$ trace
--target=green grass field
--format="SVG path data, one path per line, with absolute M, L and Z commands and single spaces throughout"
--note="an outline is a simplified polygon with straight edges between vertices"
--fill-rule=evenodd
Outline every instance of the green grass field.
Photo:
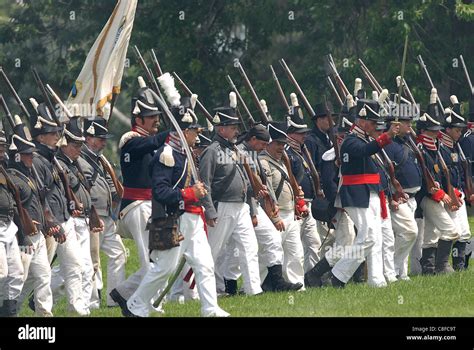
M 340 290 L 331 288 L 309 289 L 305 292 L 285 293 L 268 293 L 252 297 L 242 296 L 219 298 L 219 305 L 234 316 L 241 317 L 317 317 L 322 316 L 329 317 L 334 316 L 338 317 L 351 316 L 403 317 L 428 316 L 437 317 L 474 316 L 474 260 L 471 260 L 470 270 L 464 272 L 443 276 L 422 277 L 418 276 L 412 277 L 411 281 L 392 284 L 386 288 L 376 289 L 363 284 L 348 284 L 345 289 Z M 191 301 L 183 304 L 176 302 L 169 302 L 164 305 L 165 314 L 152 314 L 157 317 L 198 317 L 200 313 L 200 305 L 198 301 Z M 135 271 L 138 262 L 133 241 L 125 239 L 124 243 L 130 252 L 127 263 L 127 275 Z M 121 317 L 121 312 L 118 307 L 110 308 L 103 306 L 100 310 L 92 310 L 91 317 Z M 54 316 L 74 316 L 66 311 L 66 304 L 63 297 L 53 309 Z M 35 316 L 25 303 L 19 316 Z M 102 266 L 106 266 L 106 257 L 102 256 Z M 102 302 L 105 306 L 105 295 L 102 295 Z M 470 220 L 472 228 L 474 221 Z

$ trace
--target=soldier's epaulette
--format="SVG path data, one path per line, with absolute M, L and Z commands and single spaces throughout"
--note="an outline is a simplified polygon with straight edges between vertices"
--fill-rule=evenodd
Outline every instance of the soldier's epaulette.
M 121 149 L 130 139 L 141 136 L 138 132 L 134 131 L 130 131 L 128 132 L 127 132 L 123 135 L 122 136 L 119 143 L 119 149 Z
M 162 152 L 159 157 L 159 161 L 166 166 L 170 167 L 174 167 L 175 163 L 175 161 L 173 155 L 173 149 L 170 145 L 166 144 L 163 149 Z

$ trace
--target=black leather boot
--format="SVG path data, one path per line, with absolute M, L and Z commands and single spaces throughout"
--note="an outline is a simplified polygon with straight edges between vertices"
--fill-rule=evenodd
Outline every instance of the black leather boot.
M 454 269 L 449 265 L 449 259 L 451 252 L 453 241 L 439 240 L 438 245 L 436 256 L 435 267 L 435 273 L 442 274 L 453 273 Z
M 322 284 L 321 279 L 322 275 L 326 272 L 331 270 L 331 267 L 326 259 L 327 258 L 323 258 L 309 271 L 305 274 L 304 283 L 305 281 L 305 286 L 310 287 L 321 287 Z
M 366 282 L 365 273 L 366 262 L 364 261 L 363 261 L 354 273 L 352 277 L 352 281 L 355 283 L 362 283 Z
M 456 241 L 453 246 L 452 251 L 452 258 L 453 266 L 454 270 L 459 271 L 460 271 L 465 269 L 465 265 L 466 253 L 465 255 L 466 247 L 467 242 L 462 242 Z
M 0 309 L 0 317 L 17 317 L 17 300 L 3 300 L 3 305 Z
M 347 283 L 345 283 L 341 281 L 331 273 L 330 281 L 332 286 L 336 288 L 344 288 L 346 284 Z
M 268 268 L 268 276 L 270 276 L 271 283 L 273 288 L 273 291 L 277 292 L 284 291 L 295 291 L 301 289 L 304 285 L 301 283 L 295 283 L 295 284 L 288 282 L 283 278 L 282 271 L 282 265 L 275 265 Z
M 433 275 L 435 272 L 435 263 L 437 248 L 424 248 L 422 251 L 422 256 L 420 260 L 420 262 L 422 269 L 422 274 L 425 275 Z
M 224 278 L 225 290 L 226 293 L 233 296 L 236 295 L 237 295 L 237 280 L 229 280 Z

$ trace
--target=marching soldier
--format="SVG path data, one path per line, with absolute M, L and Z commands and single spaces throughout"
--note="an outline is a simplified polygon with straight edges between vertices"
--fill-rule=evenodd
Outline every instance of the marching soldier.
M 382 211 L 386 206 L 384 193 L 380 189 L 380 175 L 376 165 L 371 156 L 387 145 L 398 132 L 399 124 L 392 124 L 389 130 L 370 142 L 368 136 L 376 130 L 376 123 L 379 119 L 379 105 L 377 101 L 362 99 L 358 99 L 356 113 L 358 117 L 351 133 L 345 139 L 341 147 L 341 167 L 342 183 L 339 190 L 341 204 L 353 221 L 358 231 L 353 245 L 344 250 L 341 258 L 331 259 L 329 253 L 307 274 L 307 278 L 313 286 L 321 286 L 321 276 L 331 269 L 330 285 L 337 287 L 344 287 L 362 262 L 369 254 L 373 254 L 381 264 L 382 251 L 372 252 L 377 241 L 381 239 L 381 225 Z
M 91 257 L 90 240 L 91 234 L 97 234 L 102 229 L 98 227 L 90 231 L 87 217 L 90 221 L 91 209 L 91 197 L 88 191 L 88 185 L 78 161 L 84 141 L 83 132 L 79 117 L 72 117 L 65 126 L 63 136 L 59 142 L 60 148 L 57 153 L 57 157 L 63 168 L 67 174 L 71 188 L 84 207 L 79 216 L 73 216 L 75 230 L 80 248 L 79 254 L 82 261 L 83 271 L 82 279 L 83 287 L 83 298 L 87 308 L 89 308 L 93 290 L 93 279 L 94 271 Z
M 288 141 L 287 128 L 287 122 L 282 122 L 278 123 L 272 123 L 268 125 L 271 141 L 264 152 L 259 156 L 263 168 L 266 174 L 269 178 L 269 182 L 277 200 L 279 211 L 278 215 L 271 219 L 277 229 L 282 235 L 283 259 L 283 274 L 286 280 L 291 283 L 296 285 L 300 284 L 304 285 L 304 255 L 303 246 L 301 240 L 301 222 L 295 218 L 297 213 L 307 214 L 308 209 L 303 198 L 295 203 L 295 195 L 289 181 L 289 171 L 282 160 L 285 151 L 284 149 Z
M 160 111 L 151 91 L 139 77 L 140 87 L 137 93 L 132 99 L 132 117 L 131 122 L 132 130 L 122 135 L 119 145 L 120 151 L 120 162 L 122 171 L 124 190 L 124 194 L 121 202 L 119 218 L 119 228 L 134 239 L 137 248 L 140 261 L 140 269 L 110 292 L 110 297 L 121 306 L 122 312 L 126 312 L 126 301 L 135 291 L 149 267 L 148 234 L 145 228 L 147 221 L 151 214 L 151 200 L 152 196 L 151 179 L 148 170 L 149 164 L 156 150 L 164 143 L 167 132 L 158 133 Z
M 471 164 L 471 178 L 474 173 L 474 132 L 474 97 L 469 102 L 469 109 L 468 116 L 469 120 L 468 125 L 468 129 L 459 142 L 466 156 Z M 471 238 L 466 244 L 465 253 L 465 257 L 464 261 L 466 270 L 468 267 L 469 261 L 471 257 L 474 246 L 474 243 Z M 471 215 L 472 211 L 472 203 L 468 210 L 468 214 Z
M 287 132 L 288 136 L 288 144 L 286 147 L 286 151 L 290 160 L 292 171 L 299 185 L 301 186 L 308 209 L 308 215 L 301 218 L 301 239 L 304 251 L 304 272 L 309 271 L 320 259 L 319 253 L 321 245 L 320 237 L 318 233 L 316 220 L 314 218 L 311 211 L 311 202 L 316 198 L 316 189 L 308 162 L 312 160 L 306 158 L 302 149 L 305 145 L 306 134 L 311 131 L 304 122 L 302 109 L 299 105 L 296 94 L 292 93 L 291 98 L 292 105 L 288 114 L 287 118 L 289 125 Z
M 352 245 L 355 235 L 354 224 L 345 211 L 341 208 L 335 208 L 334 203 L 336 198 L 339 181 L 339 172 L 335 147 L 330 140 L 329 133 L 331 130 L 331 112 L 323 103 L 314 105 L 315 114 L 313 117 L 314 127 L 305 139 L 305 143 L 312 158 L 313 162 L 321 175 L 321 187 L 325 197 L 329 204 L 329 208 L 332 208 L 333 217 L 331 223 L 334 227 L 334 245 L 340 247 Z M 354 120 L 355 105 L 352 96 L 349 95 L 340 116 L 341 120 L 339 133 L 341 140 L 336 140 L 341 143 L 343 138 L 347 134 Z M 312 211 L 318 210 L 317 204 L 317 200 L 313 206 Z M 322 249 L 323 253 L 327 249 Z M 320 224 L 319 228 L 324 227 Z M 325 247 L 329 242 L 326 241 Z
M 173 78 L 167 74 L 158 78 L 171 105 L 171 110 L 185 136 L 185 140 L 181 139 L 175 130 L 170 133 L 165 145 L 159 148 L 150 165 L 150 171 L 152 178 L 153 204 L 153 213 L 149 224 L 150 237 L 154 237 L 150 242 L 150 257 L 154 263 L 147 272 L 135 293 L 130 298 L 127 303 L 131 316 L 147 317 L 151 308 L 152 297 L 166 286 L 167 281 L 177 265 L 180 257 L 184 255 L 195 274 L 201 302 L 201 316 L 225 317 L 230 315 L 218 306 L 213 262 L 211 250 L 206 237 L 203 208 L 199 204 L 199 200 L 205 196 L 207 191 L 201 182 L 192 184 L 190 163 L 192 160 L 187 159 L 182 142 L 186 142 L 189 147 L 194 146 L 200 128 L 193 110 L 197 99 L 197 94 L 191 97 L 181 98 L 174 86 Z
M 459 238 L 458 230 L 448 211 L 455 211 L 459 209 L 446 192 L 447 191 L 441 169 L 442 168 L 439 157 L 437 136 L 442 127 L 441 122 L 443 115 L 437 104 L 437 93 L 436 89 L 432 89 L 428 111 L 421 116 L 420 120 L 423 124 L 422 132 L 418 138 L 423 154 L 427 168 L 437 183 L 435 188 L 428 188 L 426 181 L 423 181 L 422 190 L 417 194 L 421 201 L 420 206 L 423 212 L 424 224 L 421 264 L 422 274 L 447 273 L 452 272 L 452 268 L 449 264 L 448 260 L 450 255 L 453 242 Z
M 24 299 L 28 296 L 29 291 L 34 290 L 34 302 L 36 315 L 46 317 L 52 317 L 53 298 L 51 288 L 51 269 L 48 259 L 45 236 L 48 234 L 39 192 L 37 182 L 32 172 L 33 156 L 33 152 L 36 151 L 34 143 L 28 141 L 24 129 L 24 125 L 19 117 L 16 116 L 15 120 L 16 124 L 14 130 L 15 134 L 12 139 L 12 144 L 10 148 L 9 167 L 8 171 L 12 181 L 18 189 L 23 207 L 26 209 L 37 229 L 37 233 L 28 237 L 30 248 L 24 251 L 25 256 L 24 263 L 24 285 L 18 300 L 18 309 L 20 309 Z
M 2 302 L 0 309 L 0 317 L 12 317 L 17 316 L 18 310 L 18 299 L 23 286 L 24 269 L 22 263 L 17 235 L 24 235 L 18 231 L 18 226 L 14 223 L 15 209 L 15 203 L 10 188 L 8 187 L 5 170 L 6 157 L 5 152 L 8 145 L 6 139 L 4 131 L 0 129 L 0 161 L 3 168 L 0 174 L 0 298 Z
M 82 262 L 79 255 L 80 250 L 74 226 L 74 222 L 70 214 L 76 216 L 80 215 L 81 208 L 77 208 L 71 203 L 67 203 L 64 186 L 58 174 L 59 169 L 55 158 L 60 128 L 54 121 L 48 108 L 45 103 L 39 104 L 32 98 L 31 102 L 37 113 L 32 115 L 30 122 L 31 126 L 31 131 L 37 151 L 33 159 L 33 170 L 40 186 L 40 191 L 44 191 L 46 209 L 51 215 L 52 222 L 48 222 L 48 226 L 52 227 L 51 232 L 54 237 L 48 250 L 48 257 L 51 262 L 56 252 L 60 262 L 60 272 L 64 280 L 69 309 L 83 316 L 90 314 L 82 294 Z
M 85 142 L 82 147 L 81 154 L 78 160 L 78 164 L 87 182 L 87 186 L 90 190 L 91 201 L 104 225 L 103 231 L 97 233 L 99 236 L 95 243 L 99 247 L 94 247 L 93 251 L 102 250 L 108 258 L 107 273 L 107 306 L 116 306 L 116 304 L 110 295 L 112 291 L 125 280 L 125 267 L 126 259 L 125 250 L 121 238 L 116 231 L 116 224 L 113 218 L 113 213 L 114 203 L 118 203 L 120 199 L 109 175 L 104 168 L 100 158 L 105 157 L 102 153 L 106 146 L 107 139 L 111 137 L 106 126 L 106 119 L 98 117 L 84 120 L 84 128 Z M 100 259 L 97 260 L 95 268 L 95 287 L 92 294 L 91 305 L 94 308 L 98 308 L 100 304 L 99 292 L 102 288 L 102 273 L 100 265 Z
M 209 231 L 208 234 L 209 242 L 216 267 L 216 280 L 222 279 L 219 262 L 225 259 L 227 246 L 231 239 L 239 253 L 240 267 L 242 271 L 244 286 L 244 290 L 247 295 L 254 295 L 262 293 L 257 255 L 258 247 L 257 241 L 253 227 L 252 216 L 256 215 L 255 206 L 252 199 L 249 181 L 241 166 L 234 148 L 238 133 L 240 121 L 236 114 L 236 102 L 234 99 L 228 106 L 217 108 L 214 120 L 216 132 L 212 144 L 205 149 L 200 158 L 200 176 L 208 191 L 207 195 L 202 199 Z
M 408 138 L 410 138 L 412 115 L 402 110 L 398 114 L 398 119 L 400 123 L 400 132 L 393 140 L 393 142 L 384 148 L 388 156 L 394 163 L 396 177 L 408 197 L 407 202 L 397 203 L 391 207 L 391 217 L 393 233 L 395 238 L 394 263 L 395 267 L 395 271 L 399 280 L 409 280 L 408 273 L 408 256 L 416 240 L 418 229 L 415 217 L 415 213 L 417 206 L 415 196 L 421 188 L 422 180 L 422 172 L 421 167 L 416 158 L 415 151 L 410 145 Z M 387 119 L 389 123 L 396 118 L 391 114 Z
M 268 213 L 264 210 L 265 204 L 262 196 L 257 203 L 257 224 L 254 228 L 259 246 L 258 255 L 259 255 L 260 275 L 262 283 L 262 289 L 265 291 L 281 291 L 298 290 L 303 287 L 303 283 L 291 283 L 286 281 L 283 276 L 283 250 L 281 234 L 275 227 L 271 219 L 278 215 L 278 204 L 271 183 L 271 179 L 267 177 L 258 155 L 260 152 L 264 151 L 270 140 L 270 134 L 266 127 L 258 123 L 249 130 L 243 142 L 237 146 L 244 156 L 247 157 L 251 170 L 258 176 L 275 205 L 275 211 Z M 237 279 L 240 274 L 237 270 L 238 266 L 238 257 L 235 256 L 232 244 L 228 249 L 225 267 L 226 271 L 224 275 L 225 279 L 227 293 L 233 295 L 237 293 Z M 229 276 L 233 272 L 235 273 L 230 279 Z M 268 211 L 274 208 L 267 208 Z M 253 195 L 258 197 L 258 193 Z
M 452 255 L 453 257 L 453 268 L 456 270 L 463 270 L 465 259 L 465 247 L 471 236 L 466 207 L 465 202 L 474 200 L 474 194 L 470 194 L 471 198 L 466 198 L 465 190 L 466 186 L 466 180 L 462 170 L 460 148 L 458 142 L 462 134 L 462 131 L 467 125 L 464 118 L 461 114 L 461 106 L 456 96 L 452 94 L 451 99 L 451 107 L 445 109 L 445 121 L 444 126 L 445 130 L 440 132 L 440 152 L 450 172 L 450 179 L 455 191 L 459 198 L 461 205 L 456 211 L 448 211 L 448 213 L 457 227 L 460 238 L 454 242 Z

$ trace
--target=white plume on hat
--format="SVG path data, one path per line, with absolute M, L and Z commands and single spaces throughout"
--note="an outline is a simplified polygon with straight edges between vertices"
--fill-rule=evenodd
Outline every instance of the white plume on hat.
M 294 108 L 295 107 L 299 106 L 299 103 L 296 93 L 291 93 L 290 96 L 291 104 Z
M 437 90 L 436 88 L 432 88 L 431 90 L 430 99 L 430 104 L 435 104 L 437 101 Z
M 378 91 L 372 91 L 372 99 L 378 101 L 379 97 Z
M 174 83 L 174 79 L 171 75 L 171 74 L 167 72 L 158 78 L 158 80 L 161 86 L 162 87 L 170 105 L 173 106 L 177 107 L 181 104 L 180 103 L 181 96 L 176 88 Z
M 15 114 L 14 118 L 14 122 L 15 126 L 20 125 L 23 123 L 19 115 Z
M 354 87 L 354 96 L 356 96 L 358 91 L 362 88 L 362 80 L 360 78 L 356 78 L 355 80 Z
M 353 96 L 349 94 L 348 94 L 346 98 L 346 104 L 348 109 L 350 109 L 355 106 L 355 102 Z
M 235 92 L 233 91 L 229 93 L 229 106 L 232 108 L 236 108 L 237 106 L 237 97 Z
M 401 76 L 397 76 L 396 79 L 396 83 L 397 87 L 400 87 L 401 83 Z
M 389 91 L 387 89 L 383 89 L 380 94 L 379 98 L 377 100 L 380 106 L 381 105 L 382 105 L 389 95 Z
M 38 112 L 38 107 L 39 105 L 35 98 L 30 98 L 29 100 L 35 111 Z
M 268 108 L 265 100 L 263 99 L 261 99 L 260 102 L 260 104 L 262 108 L 265 113 L 268 113 Z
M 453 105 L 458 104 L 459 104 L 459 103 L 458 99 L 456 95 L 451 95 L 450 98 L 450 100 Z
M 147 87 L 147 86 L 142 76 L 138 76 L 137 80 L 138 78 L 139 87 L 142 88 Z
M 207 127 L 210 132 L 212 132 L 214 129 L 214 127 L 212 123 L 206 118 Z
M 192 108 L 194 110 L 198 99 L 198 95 L 196 94 L 192 94 L 190 98 L 191 109 Z

